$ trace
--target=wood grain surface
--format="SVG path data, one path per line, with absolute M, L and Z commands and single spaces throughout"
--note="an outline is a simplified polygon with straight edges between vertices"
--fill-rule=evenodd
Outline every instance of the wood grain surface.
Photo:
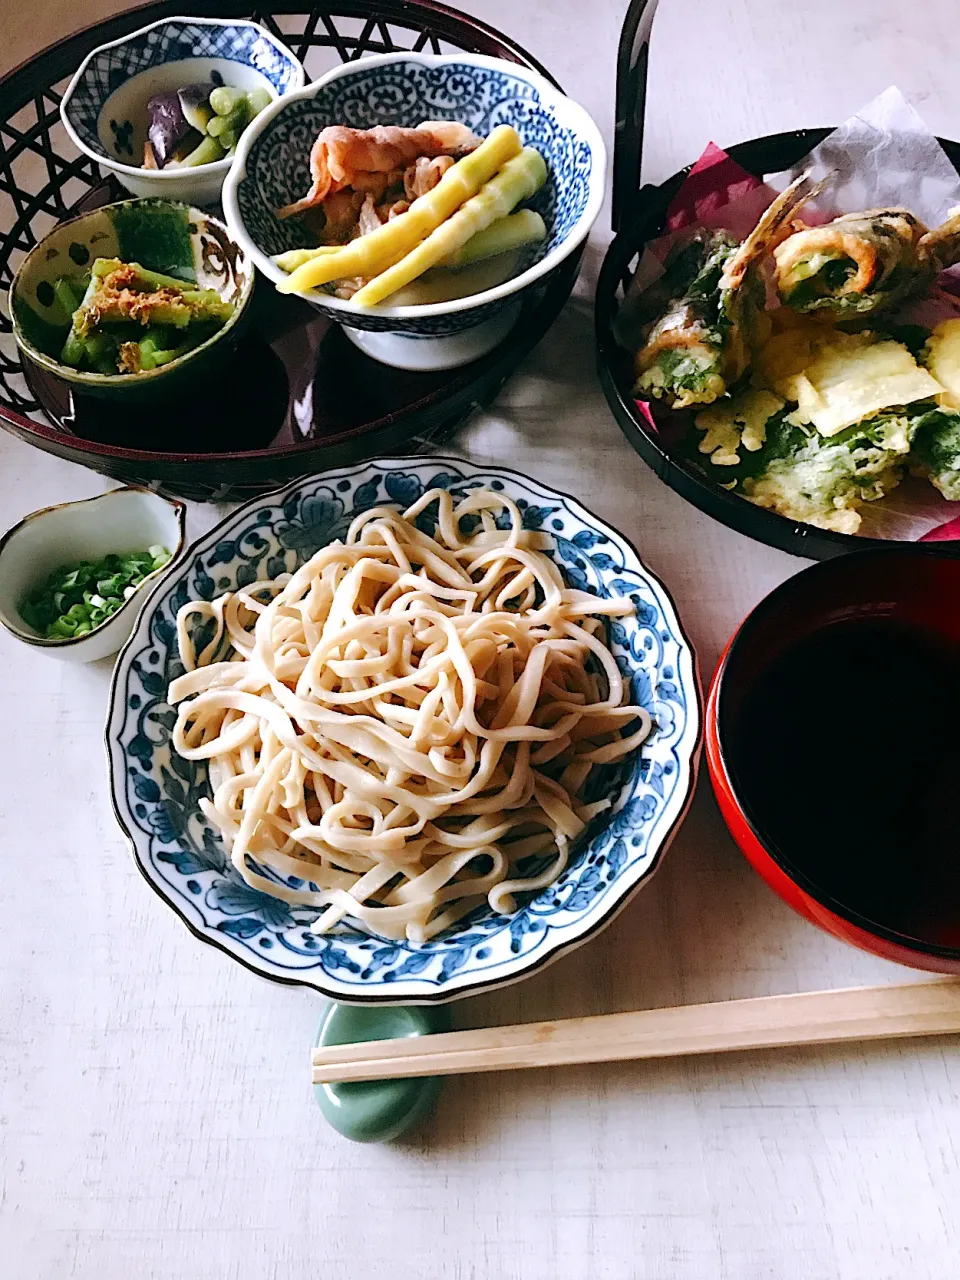
M 420 1036 L 315 1047 L 311 1055 L 313 1082 L 318 1084 L 361 1082 L 660 1059 L 696 1055 L 910 1037 L 960 1034 L 960 983 L 952 977 L 930 981 L 780 994 L 590 1016 L 492 1026 Z
M 325 1126 L 312 1100 L 307 1054 L 321 1010 L 315 996 L 268 985 L 192 938 L 138 876 L 108 808 L 101 737 L 110 663 L 69 668 L 0 638 L 0 1275 L 7 1280 L 729 1280 L 954 1280 L 960 1248 L 960 1043 L 955 1039 L 830 1047 L 451 1079 L 425 1127 L 394 1147 L 351 1146 Z M 646 176 L 658 180 L 695 156 L 710 137 L 722 144 L 785 127 L 834 123 L 894 81 L 939 132 L 960 138 L 960 80 L 956 73 L 956 0 L 662 0 L 652 57 Z M 689 818 L 655 880 L 599 939 L 519 986 L 455 1006 L 456 1025 L 473 1027 L 911 978 L 909 972 L 859 953 L 807 926 L 771 894 L 734 850 L 703 782 Z M 626 445 L 608 413 L 593 371 L 590 291 L 608 233 L 598 226 L 575 299 L 494 407 L 463 430 L 457 446 L 476 460 L 503 462 L 576 494 L 633 538 L 672 591 L 708 675 L 724 641 L 746 611 L 802 562 L 758 546 L 704 518 L 663 487 Z M 465 7 L 516 36 L 611 133 L 614 53 L 623 7 L 608 0 L 474 0 Z M 101 492 L 109 483 L 0 434 L 0 525 L 44 504 Z M 0 0 L 0 61 L 7 66 L 114 7 L 106 0 Z M 193 506 L 189 532 L 199 534 L 219 513 Z M 903 708 L 909 750 L 909 688 L 894 685 Z

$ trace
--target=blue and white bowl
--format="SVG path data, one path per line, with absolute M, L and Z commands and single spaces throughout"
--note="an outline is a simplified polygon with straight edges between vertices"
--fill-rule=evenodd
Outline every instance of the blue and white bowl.
M 105 739 L 114 807 L 143 876 L 193 933 L 266 978 L 314 988 L 332 998 L 361 1004 L 434 1003 L 504 985 L 535 971 L 599 932 L 650 875 L 686 811 L 695 782 L 701 723 L 700 694 L 694 657 L 666 590 L 644 567 L 630 543 L 571 498 L 503 468 L 478 467 L 454 458 L 420 457 L 365 463 L 305 479 L 243 505 L 195 544 L 149 596 L 114 673 Z M 308 927 L 319 913 L 252 890 L 235 871 L 216 831 L 199 811 L 198 799 L 209 792 L 205 766 L 181 759 L 169 746 L 175 713 L 165 700 L 169 681 L 180 673 L 174 619 L 188 598 L 208 597 L 290 570 L 344 532 L 356 512 L 386 501 L 406 507 L 427 489 L 440 485 L 458 494 L 482 485 L 502 489 L 522 507 L 525 525 L 548 534 L 551 552 L 570 584 L 605 595 L 630 596 L 637 613 L 612 625 L 611 644 L 622 669 L 631 676 L 633 700 L 649 708 L 658 728 L 634 757 L 605 770 L 596 793 L 610 795 L 614 806 L 588 827 L 587 838 L 560 879 L 505 917 L 481 907 L 451 930 L 422 945 L 383 940 L 346 923 L 319 937 Z
M 275 210 L 303 196 L 311 185 L 309 157 L 317 133 L 333 123 L 362 128 L 390 124 L 413 127 L 432 119 L 457 120 L 483 137 L 499 124 L 513 125 L 526 145 L 537 147 L 548 165 L 548 182 L 530 203 L 546 220 L 547 240 L 529 252 L 513 279 L 466 298 L 424 305 L 363 308 L 315 290 L 303 296 L 323 314 L 345 326 L 347 334 L 373 357 L 401 368 L 447 368 L 470 362 L 498 344 L 516 321 L 521 293 L 540 286 L 583 243 L 602 205 L 605 182 L 605 150 L 598 128 L 586 111 L 537 73 L 513 63 L 464 53 L 448 56 L 404 53 L 371 57 L 343 64 L 307 87 L 266 109 L 245 132 L 223 193 L 225 217 L 233 233 L 266 276 L 278 283 L 285 275 L 271 256 L 315 243 L 299 218 L 278 219 Z
M 275 99 L 303 87 L 306 77 L 303 67 L 291 51 L 257 23 L 241 20 L 175 17 L 160 20 L 92 51 L 75 74 L 61 102 L 61 118 L 75 145 L 136 196 L 152 196 L 205 206 L 219 201 L 222 184 L 233 160 L 226 159 L 187 170 L 146 170 L 138 165 L 147 136 L 147 101 L 155 93 L 209 80 L 217 72 L 228 85 L 244 89 L 263 88 Z

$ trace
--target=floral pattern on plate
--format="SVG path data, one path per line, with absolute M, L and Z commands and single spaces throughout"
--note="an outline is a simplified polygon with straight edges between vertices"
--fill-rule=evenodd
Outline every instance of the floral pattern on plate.
M 438 1001 L 511 982 L 582 942 L 607 923 L 650 872 L 685 811 L 693 789 L 700 736 L 700 694 L 693 655 L 664 587 L 644 569 L 630 543 L 570 498 L 504 469 L 476 467 L 456 459 L 426 457 L 367 463 L 303 480 L 240 508 L 195 545 L 149 597 L 114 675 L 106 737 L 115 809 L 144 876 L 199 937 L 217 945 L 267 978 L 309 985 L 336 999 L 389 1003 Z M 524 526 L 547 534 L 552 554 L 570 585 L 605 595 L 629 596 L 637 613 L 612 623 L 609 636 L 618 664 L 631 681 L 633 699 L 650 710 L 657 728 L 636 755 L 597 774 L 589 798 L 611 794 L 614 810 L 595 819 L 570 866 L 554 885 L 528 898 L 510 918 L 480 907 L 455 929 L 420 946 L 380 939 L 345 923 L 324 937 L 310 932 L 316 910 L 293 906 L 250 888 L 233 867 L 216 830 L 202 817 L 197 802 L 208 788 L 205 766 L 181 759 L 169 746 L 175 712 L 166 702 L 167 683 L 182 671 L 176 646 L 176 612 L 189 598 L 206 598 L 289 570 L 344 533 L 355 514 L 379 503 L 410 504 L 428 488 L 440 486 L 459 494 L 483 485 L 504 491 L 521 506 Z
M 548 182 L 528 204 L 544 217 L 548 238 L 524 255 L 517 273 L 528 270 L 566 243 L 583 224 L 593 192 L 603 179 L 602 146 L 582 130 L 584 112 L 538 77 L 533 81 L 523 69 L 491 60 L 395 56 L 347 66 L 288 100 L 274 116 L 253 130 L 253 140 L 236 185 L 236 210 L 240 223 L 256 250 L 268 257 L 316 242 L 300 218 L 278 219 L 276 210 L 301 197 L 310 185 L 309 154 L 319 131 L 338 122 L 360 129 L 388 123 L 413 127 L 432 119 L 459 120 L 483 138 L 497 125 L 512 124 L 525 144 L 537 148 L 547 162 Z M 510 302 L 504 298 L 447 314 L 409 318 L 353 312 L 312 295 L 311 303 L 334 320 L 362 330 L 432 337 L 454 333 L 491 318 Z

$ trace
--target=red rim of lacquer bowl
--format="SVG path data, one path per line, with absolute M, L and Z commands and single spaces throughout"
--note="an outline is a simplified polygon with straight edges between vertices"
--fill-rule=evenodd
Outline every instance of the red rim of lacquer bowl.
M 730 833 L 746 859 L 770 887 L 801 916 L 836 937 L 873 954 L 911 967 L 936 972 L 960 974 L 960 947 L 943 946 L 918 940 L 867 918 L 831 897 L 786 858 L 769 835 L 763 832 L 750 813 L 749 802 L 738 795 L 724 750 L 722 728 L 725 717 L 725 678 L 738 647 L 745 644 L 751 632 L 779 608 L 795 588 L 797 578 L 831 573 L 849 559 L 814 564 L 777 588 L 750 613 L 728 643 L 720 659 L 710 685 L 705 718 L 705 746 L 708 770 L 720 810 Z M 937 554 L 933 547 L 900 545 L 889 549 L 855 552 L 850 559 Z M 956 551 L 942 553 L 946 558 L 957 559 Z

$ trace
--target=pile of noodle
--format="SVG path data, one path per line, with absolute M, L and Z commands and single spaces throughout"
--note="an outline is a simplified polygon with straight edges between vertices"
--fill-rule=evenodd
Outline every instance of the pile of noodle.
M 344 540 L 325 547 L 293 574 L 181 608 L 177 638 L 186 673 L 170 683 L 169 702 L 179 706 L 172 744 L 184 758 L 208 761 L 212 798 L 199 801 L 205 815 L 219 830 L 245 882 L 288 902 L 322 909 L 313 929 L 323 933 L 344 919 L 386 938 L 425 941 L 486 901 L 499 914 L 515 911 L 514 894 L 553 884 L 567 864 L 572 842 L 609 800 L 584 805 L 578 799 L 593 768 L 615 761 L 637 748 L 652 729 L 647 711 L 626 704 L 628 690 L 605 640 L 604 618 L 632 613 L 630 601 L 601 598 L 566 587 L 554 562 L 535 547 L 541 536 L 523 530 L 521 512 L 504 494 L 475 490 L 455 506 L 450 493 L 433 489 L 402 514 L 386 506 L 368 510 L 354 520 Z M 439 509 L 434 537 L 418 530 L 414 519 L 435 502 Z M 192 638 L 203 619 L 212 619 L 213 636 L 197 654 Z M 546 868 L 525 878 L 517 866 L 533 854 Z

